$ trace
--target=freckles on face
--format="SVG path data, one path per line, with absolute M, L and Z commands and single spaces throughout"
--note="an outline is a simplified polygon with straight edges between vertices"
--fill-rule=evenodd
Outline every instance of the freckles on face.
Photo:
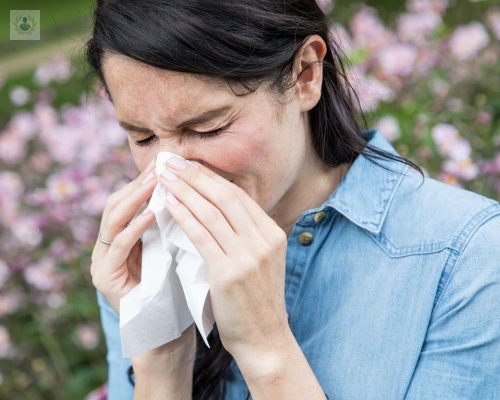
M 217 88 L 188 74 L 181 74 L 170 71 L 159 71 L 126 58 L 112 56 L 105 59 L 103 67 L 107 85 L 112 97 L 118 119 L 142 127 L 150 129 L 153 133 L 138 134 L 127 131 L 132 155 L 139 170 L 143 171 L 159 151 L 168 151 L 177 154 L 187 159 L 197 160 L 223 177 L 234 182 L 249 193 L 265 192 L 278 183 L 276 179 L 282 174 L 274 168 L 279 161 L 280 154 L 287 151 L 283 146 L 276 121 L 275 110 L 267 92 L 259 90 L 247 96 L 237 97 L 229 89 Z M 175 129 L 178 124 L 207 110 L 226 104 L 231 105 L 234 111 L 227 121 L 220 120 L 194 129 L 202 133 L 221 128 L 232 119 L 228 127 L 215 137 L 205 138 L 189 133 L 179 142 L 179 131 Z M 134 142 L 146 139 L 151 136 L 155 137 L 151 144 L 139 146 Z

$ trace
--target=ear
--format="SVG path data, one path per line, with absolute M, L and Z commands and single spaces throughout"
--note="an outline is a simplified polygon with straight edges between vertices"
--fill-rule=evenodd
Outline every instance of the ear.
M 325 41 L 318 35 L 311 35 L 301 47 L 297 54 L 295 63 L 296 67 L 296 77 L 310 64 L 316 61 L 316 63 L 303 72 L 296 84 L 297 92 L 297 98 L 300 103 L 300 111 L 305 112 L 315 107 L 321 96 L 321 92 L 323 76 L 323 69 L 322 62 L 326 54 L 327 49 Z

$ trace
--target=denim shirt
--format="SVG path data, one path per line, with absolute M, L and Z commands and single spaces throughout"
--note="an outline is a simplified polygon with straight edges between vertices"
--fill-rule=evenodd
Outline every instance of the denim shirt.
M 337 188 L 320 207 L 304 211 L 296 222 L 289 237 L 286 258 L 285 296 L 290 328 L 321 386 L 330 399 L 482 399 L 500 399 L 500 203 L 481 195 L 422 176 L 405 164 L 383 159 L 376 161 L 394 171 L 387 171 L 359 155 Z M 102 321 L 108 349 L 109 377 L 109 400 L 133 400 L 133 389 L 127 376 L 130 359 L 122 358 L 118 316 L 98 292 Z M 247 398 L 248 388 L 234 359 L 228 374 L 227 399 L 238 400 Z M 362 131 L 370 145 L 397 154 L 380 129 Z

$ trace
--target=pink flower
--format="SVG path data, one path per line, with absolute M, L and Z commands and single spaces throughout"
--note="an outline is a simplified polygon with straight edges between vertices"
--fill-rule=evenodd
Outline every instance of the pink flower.
M 440 15 L 433 11 L 424 11 L 416 13 L 406 13 L 399 16 L 397 22 L 397 35 L 402 41 L 414 43 L 414 44 L 423 45 L 430 34 L 441 24 L 442 20 Z
M 371 7 L 363 6 L 359 12 L 350 20 L 350 28 L 352 35 L 354 44 L 358 47 L 367 48 L 372 51 L 375 52 L 385 47 L 395 41 L 395 35 L 384 27 L 380 21 L 375 10 Z
M 460 137 L 455 140 L 452 144 L 448 152 L 448 156 L 452 159 L 458 161 L 462 160 L 464 161 L 470 159 L 471 150 L 471 146 L 469 142 L 465 139 Z
M 14 225 L 12 229 L 13 236 L 17 238 L 20 243 L 27 249 L 33 249 L 41 243 L 43 238 L 42 234 L 38 228 L 36 223 L 34 219 L 29 216 L 25 216 L 18 219 Z
M 492 119 L 492 114 L 486 111 L 483 110 L 479 112 L 476 119 L 479 123 L 484 124 L 488 124 Z
M 413 70 L 416 59 L 418 54 L 417 50 L 414 46 L 398 43 L 397 43 L 381 50 L 377 57 L 378 58 L 378 62 L 384 77 L 390 77 L 396 74 L 403 76 L 408 76 Z
M 328 14 L 332 11 L 333 11 L 334 5 L 332 0 L 316 0 L 317 3 L 319 7 L 323 12 L 323 13 Z
M 0 260 L 0 289 L 9 278 L 11 274 L 9 269 L 7 263 L 1 259 Z
M 80 324 L 76 329 L 74 335 L 74 339 L 78 345 L 87 350 L 91 350 L 96 348 L 100 342 L 99 333 L 95 327 L 87 323 L 85 324 Z
M 65 304 L 66 304 L 66 297 L 64 294 L 60 293 L 49 293 L 46 298 L 46 302 L 49 307 L 53 309 L 57 309 L 61 307 Z
M 68 279 L 68 276 L 62 272 L 56 271 L 55 262 L 52 258 L 46 258 L 35 264 L 31 265 L 24 269 L 23 274 L 26 282 L 38 290 L 47 291 L 60 291 Z
M 432 155 L 432 150 L 427 147 L 422 147 L 419 151 L 419 157 L 424 160 L 426 160 L 430 159 Z
M 0 317 L 4 317 L 13 313 L 21 306 L 23 301 L 23 296 L 19 291 L 14 293 L 0 293 Z
M 55 81 L 60 84 L 67 82 L 72 75 L 71 70 L 71 63 L 64 55 L 60 53 L 53 54 L 52 61 L 53 74 L 52 76 Z
M 46 86 L 53 81 L 60 83 L 64 83 L 71 77 L 70 63 L 65 56 L 59 53 L 54 55 L 50 60 L 44 61 L 39 63 L 37 67 L 33 76 L 33 81 L 39 86 Z
M 0 325 L 0 358 L 12 358 L 16 353 L 15 349 L 11 341 L 10 342 L 10 337 L 9 333 L 6 328 L 2 325 Z
M 498 40 L 500 40 L 500 8 L 492 8 L 487 12 L 486 17 L 486 21 L 488 25 L 494 33 Z
M 96 221 L 87 217 L 71 220 L 70 224 L 70 228 L 73 234 L 75 240 L 80 243 L 86 243 L 88 244 L 93 242 L 97 239 L 98 231 L 98 226 Z
M 359 98 L 362 111 L 371 111 L 376 109 L 381 101 L 388 101 L 393 99 L 394 93 L 390 88 L 384 85 L 376 78 L 372 76 L 367 77 L 365 76 L 361 76 L 357 73 L 358 67 L 353 67 L 347 71 L 348 79 L 357 94 Z M 356 101 L 356 105 L 359 106 Z
M 31 94 L 30 92 L 26 87 L 22 86 L 15 86 L 11 91 L 9 96 L 10 96 L 11 103 L 16 106 L 22 106 L 26 104 L 29 100 L 31 98 Z
M 448 46 L 453 56 L 459 60 L 468 60 L 477 55 L 479 51 L 488 45 L 490 39 L 486 30 L 482 24 L 476 21 L 468 24 L 457 27 L 449 39 Z
M 431 134 L 439 150 L 445 154 L 449 153 L 451 146 L 454 142 L 459 136 L 458 130 L 454 126 L 450 124 L 438 124 L 431 129 Z
M 456 175 L 451 174 L 447 172 L 442 172 L 438 175 L 438 179 L 439 181 L 449 185 L 461 188 L 462 186 L 459 182 Z
M 449 4 L 448 0 L 407 0 L 407 6 L 408 10 L 415 13 L 422 12 L 433 12 L 441 14 L 445 11 Z
M 57 173 L 47 178 L 47 188 L 52 201 L 59 202 L 74 198 L 78 195 L 80 191 L 79 187 L 76 182 L 71 179 L 63 173 Z
M 84 399 L 85 400 L 106 400 L 108 396 L 108 383 L 106 382 L 100 387 L 96 389 L 87 395 Z
M 8 127 L 12 130 L 18 135 L 26 140 L 31 139 L 36 133 L 38 129 L 36 119 L 32 113 L 23 111 L 17 113 L 13 116 L 9 122 Z
M 19 199 L 24 190 L 23 185 L 19 176 L 17 173 L 9 171 L 0 172 L 0 221 L 4 226 L 9 228 L 14 224 L 18 217 L 18 209 Z
M 437 78 L 436 78 L 432 80 L 432 89 L 433 93 L 442 98 L 447 96 L 449 92 L 450 86 L 445 80 Z
M 0 136 L 0 159 L 4 162 L 9 165 L 14 165 L 19 163 L 26 155 L 27 148 L 26 145 L 26 139 L 21 136 L 11 129 L 10 128 Z
M 438 150 L 443 156 L 448 157 L 454 161 L 459 162 L 469 162 L 472 149 L 470 143 L 464 138 L 460 137 L 457 129 L 453 126 L 449 124 L 438 124 L 432 129 L 431 134 L 438 148 Z
M 347 53 L 352 53 L 354 45 L 350 36 L 346 29 L 342 25 L 338 24 L 332 24 L 330 28 L 329 33 L 335 43 L 341 47 L 343 52 Z
M 84 210 L 88 215 L 92 215 L 99 216 L 103 213 L 107 199 L 110 195 L 109 190 L 98 190 L 90 193 L 88 195 L 84 201 Z
M 392 142 L 400 137 L 400 128 L 397 119 L 392 116 L 383 116 L 374 126 L 381 130 L 388 141 Z
M 445 161 L 442 167 L 445 172 L 452 174 L 458 177 L 465 180 L 470 180 L 474 179 L 478 176 L 479 172 L 479 167 L 475 164 L 469 159 L 465 159 L 457 160 L 450 159 Z

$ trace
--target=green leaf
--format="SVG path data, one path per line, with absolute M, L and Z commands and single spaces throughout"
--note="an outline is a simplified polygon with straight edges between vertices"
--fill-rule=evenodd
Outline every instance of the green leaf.
M 36 27 L 37 23 L 35 21 L 32 26 L 32 30 L 33 29 Z

